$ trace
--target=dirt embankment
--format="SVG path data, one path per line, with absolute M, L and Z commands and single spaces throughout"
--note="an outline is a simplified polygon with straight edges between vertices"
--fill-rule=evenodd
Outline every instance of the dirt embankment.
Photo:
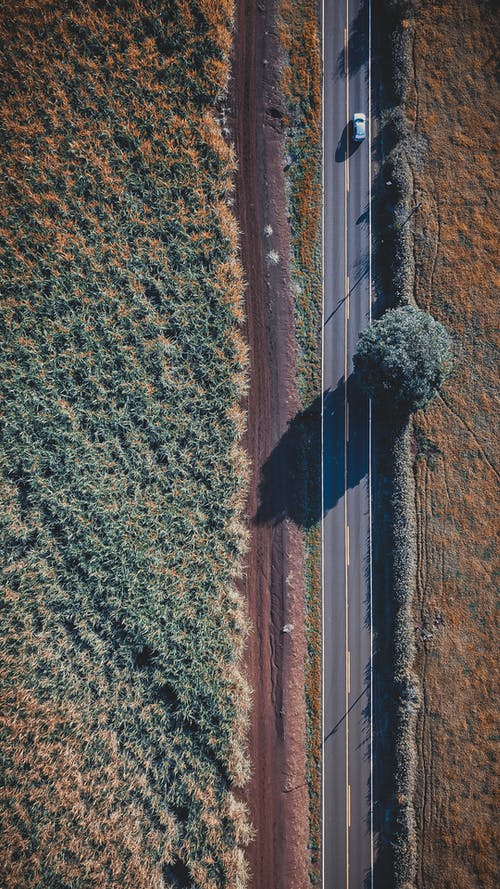
M 497 679 L 495 601 L 497 593 L 495 570 L 498 566 L 498 513 L 495 506 L 499 480 L 498 413 L 498 296 L 496 292 L 498 195 L 495 188 L 498 100 L 495 69 L 498 21 L 493 4 L 468 0 L 421 4 L 412 26 L 413 78 L 404 110 L 414 132 L 413 203 L 418 208 L 412 223 L 415 264 L 415 300 L 448 327 L 456 342 L 456 369 L 441 398 L 415 420 L 415 474 L 417 491 L 418 555 L 415 612 L 417 655 L 416 666 L 423 693 L 417 733 L 419 763 L 415 804 L 418 852 L 417 886 L 462 889 L 498 886 L 497 858 L 498 838 L 494 787 L 498 785 L 497 736 L 495 725 Z
M 253 714 L 249 740 L 253 775 L 246 795 L 257 836 L 249 852 L 253 889 L 299 889 L 308 885 L 308 793 L 305 768 L 304 660 L 306 653 L 303 592 L 303 544 L 300 530 L 284 515 L 260 524 L 256 514 L 268 512 L 260 499 L 261 469 L 287 431 L 288 423 L 300 409 L 295 380 L 296 354 L 293 307 L 289 275 L 290 236 L 286 216 L 282 126 L 283 104 L 279 89 L 279 45 L 276 3 L 257 4 L 251 0 L 238 3 L 231 113 L 238 160 L 236 185 L 238 214 L 242 235 L 242 257 L 247 282 L 246 305 L 250 368 L 246 446 L 253 465 L 248 506 L 251 540 L 244 586 L 252 626 L 247 655 L 248 676 L 253 688 Z M 277 461 L 271 492 L 268 481 L 264 489 L 274 502 L 285 502 L 289 475 L 285 448 L 282 461 Z

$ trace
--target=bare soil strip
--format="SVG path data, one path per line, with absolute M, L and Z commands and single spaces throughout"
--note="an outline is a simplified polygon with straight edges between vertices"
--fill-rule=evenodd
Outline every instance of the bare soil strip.
M 279 91 L 279 47 L 275 2 L 258 5 L 251 0 L 243 0 L 239 4 L 235 49 L 232 116 L 238 160 L 237 209 L 242 235 L 242 258 L 248 285 L 246 295 L 247 329 L 250 363 L 250 382 L 246 444 L 253 468 L 248 505 L 251 539 L 244 587 L 253 628 L 247 650 L 248 677 L 255 692 L 249 742 L 253 773 L 246 795 L 257 836 L 248 853 L 254 889 L 299 889 L 308 885 L 308 794 L 305 769 L 305 729 L 304 662 L 306 654 L 303 591 L 303 547 L 301 531 L 284 515 L 262 524 L 255 520 L 260 508 L 265 515 L 267 506 L 258 499 L 262 467 L 287 432 L 288 423 L 300 409 L 295 380 L 296 352 L 293 307 L 289 276 L 290 237 L 286 216 L 282 125 L 283 104 Z M 275 502 L 286 503 L 286 486 L 290 477 L 286 446 L 272 482 L 274 490 L 266 493 Z

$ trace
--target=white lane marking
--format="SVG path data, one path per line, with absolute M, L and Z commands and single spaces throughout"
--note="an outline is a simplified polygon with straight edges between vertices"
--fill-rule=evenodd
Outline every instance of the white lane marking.
M 349 567 L 350 563 L 350 532 L 349 525 L 347 525 L 346 528 L 346 556 L 347 564 Z
M 349 829 L 351 826 L 351 788 L 349 783 L 347 786 L 347 825 Z
M 346 654 L 346 668 L 347 680 L 348 692 L 350 695 L 351 687 L 351 657 L 349 649 Z

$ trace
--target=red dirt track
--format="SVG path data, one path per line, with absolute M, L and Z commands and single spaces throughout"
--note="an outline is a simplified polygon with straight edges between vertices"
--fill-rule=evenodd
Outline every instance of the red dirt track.
M 301 889 L 308 886 L 308 794 L 305 772 L 305 728 L 304 661 L 306 655 L 303 591 L 303 550 L 300 530 L 285 516 L 263 525 L 253 521 L 258 510 L 261 468 L 287 429 L 288 423 L 300 409 L 295 382 L 296 348 L 292 299 L 289 276 L 289 231 L 286 217 L 281 98 L 279 91 L 279 42 L 276 24 L 276 3 L 241 0 L 238 5 L 232 93 L 234 132 L 238 161 L 236 184 L 238 217 L 242 235 L 242 259 L 248 284 L 246 292 L 247 337 L 250 361 L 250 387 L 247 405 L 248 427 L 245 444 L 253 465 L 248 504 L 251 539 L 243 591 L 246 595 L 252 627 L 247 650 L 247 670 L 254 692 L 249 744 L 253 773 L 246 795 L 257 837 L 248 850 L 252 889 Z M 289 474 L 285 455 L 273 479 L 278 491 L 288 484 Z M 276 251 L 281 259 L 275 264 L 267 258 L 270 251 Z M 274 233 L 267 237 L 263 228 L 270 225 Z M 281 629 L 288 624 L 294 627 L 288 634 Z

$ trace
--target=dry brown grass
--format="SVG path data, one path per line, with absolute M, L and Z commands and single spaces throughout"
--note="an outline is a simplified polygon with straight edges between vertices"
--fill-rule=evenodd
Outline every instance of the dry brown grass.
M 303 408 L 310 408 L 321 393 L 321 369 L 319 344 L 322 300 L 320 256 L 321 179 L 320 174 L 321 130 L 321 67 L 319 24 L 315 0 L 279 0 L 279 32 L 285 60 L 282 71 L 281 85 L 287 108 L 286 146 L 291 162 L 288 178 L 290 188 L 288 204 L 291 221 L 292 280 L 295 296 L 295 322 L 299 355 L 297 369 L 297 386 Z M 317 524 L 305 532 L 305 596 L 308 655 L 305 671 L 307 712 L 307 764 L 310 805 L 311 882 L 319 881 L 321 829 L 320 819 L 321 773 L 321 578 L 320 574 L 321 544 L 320 528 Z M 321 481 L 317 453 L 320 435 L 320 412 L 317 410 L 314 442 L 301 469 L 303 481 L 308 480 L 303 493 L 311 500 L 305 510 L 318 515 Z
M 419 763 L 416 803 L 418 854 L 417 886 L 462 889 L 497 886 L 496 853 L 499 838 L 495 815 L 498 776 L 495 716 L 498 677 L 496 659 L 496 573 L 498 569 L 498 514 L 495 507 L 498 488 L 498 323 L 499 319 L 495 174 L 498 107 L 494 73 L 497 29 L 493 4 L 456 0 L 422 4 L 415 16 L 412 36 L 415 80 L 408 93 L 405 110 L 417 137 L 417 150 L 412 162 L 414 199 L 423 204 L 415 222 L 416 301 L 446 325 L 456 341 L 456 369 L 441 398 L 415 421 L 418 530 L 418 576 L 415 621 L 417 625 L 417 670 L 424 690 L 417 732 Z

